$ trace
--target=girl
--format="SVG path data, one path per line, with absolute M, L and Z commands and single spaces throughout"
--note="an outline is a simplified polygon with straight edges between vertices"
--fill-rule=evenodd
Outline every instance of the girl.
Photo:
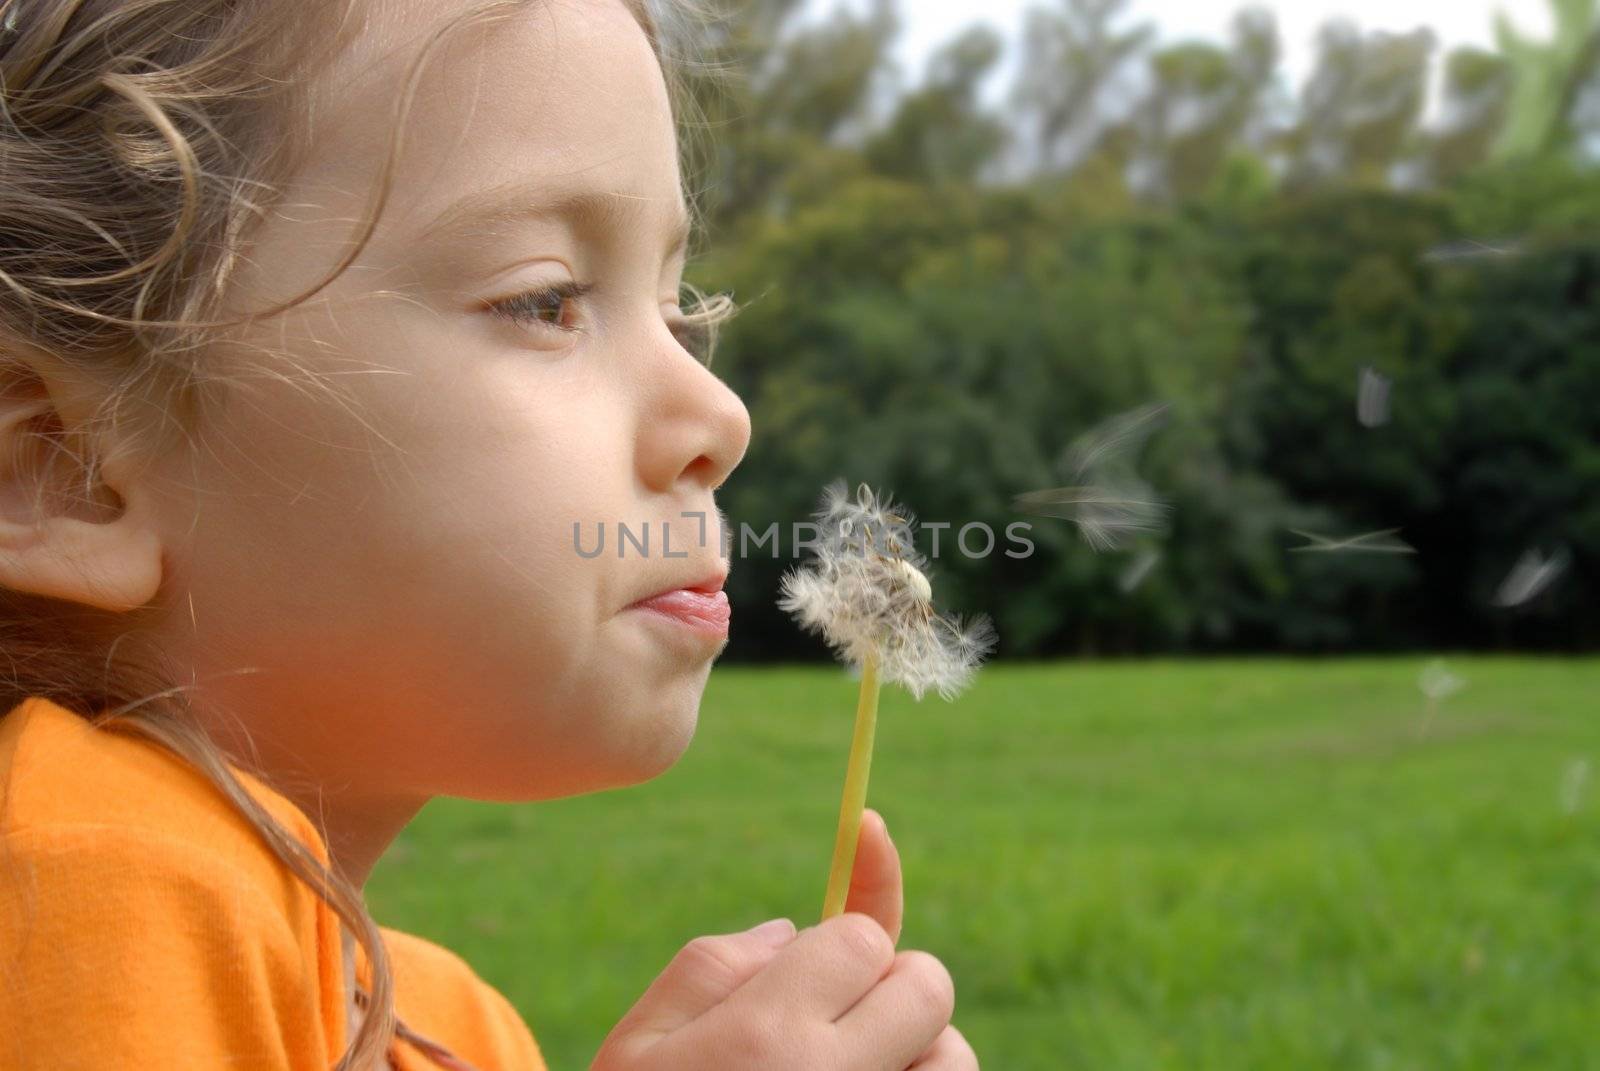
M 692 206 L 682 191 L 674 124 L 678 85 L 656 16 L 633 0 L 3 0 L 0 10 L 0 644 L 0 787 L 0 1065 L 9 1068 L 543 1068 L 536 1042 L 508 1003 L 448 950 L 372 922 L 360 891 L 380 853 L 433 795 L 523 802 L 635 784 L 668 769 L 689 743 L 708 670 L 726 641 L 719 545 L 690 539 L 749 441 L 745 407 L 695 356 L 734 307 L 724 297 L 678 308 Z M 894 951 L 902 916 L 898 857 L 875 815 L 864 826 L 848 912 L 797 934 L 789 921 L 690 941 L 603 1042 L 594 1069 L 972 1069 L 977 1061 L 953 1027 L 950 976 L 930 954 Z M 673 531 L 672 555 L 580 556 L 570 533 L 617 520 Z

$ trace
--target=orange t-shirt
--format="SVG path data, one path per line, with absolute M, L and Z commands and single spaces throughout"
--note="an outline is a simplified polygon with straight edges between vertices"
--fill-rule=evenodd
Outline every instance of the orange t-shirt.
M 323 1071 L 336 1063 L 347 1043 L 346 995 L 340 924 L 337 914 L 292 873 L 206 778 L 157 744 L 98 728 L 47 698 L 31 697 L 0 718 L 0 1068 L 16 1071 L 102 1071 L 113 1068 Z M 397 1013 L 408 1027 L 483 1071 L 548 1071 L 537 1044 L 516 1010 L 457 955 L 421 937 L 382 928 L 394 975 Z M 302 809 L 247 772 L 234 768 L 253 796 L 326 865 L 327 846 Z M 440 1066 L 418 1045 L 397 1037 L 389 1057 L 399 1071 L 436 1071 Z M 370 964 L 357 946 L 357 976 L 365 985 Z

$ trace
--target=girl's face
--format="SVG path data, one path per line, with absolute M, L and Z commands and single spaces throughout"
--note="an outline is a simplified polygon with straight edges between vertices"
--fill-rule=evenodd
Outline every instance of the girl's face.
M 392 191 L 372 241 L 354 265 L 312 301 L 254 330 L 247 341 L 278 354 L 270 362 L 243 349 L 221 356 L 247 375 L 199 451 L 163 471 L 166 581 L 173 612 L 158 640 L 199 683 L 197 709 L 214 711 L 217 729 L 243 723 L 265 762 L 374 799 L 447 794 L 489 799 L 539 799 L 638 782 L 669 768 L 690 740 L 708 670 L 725 642 L 627 606 L 644 597 L 726 571 L 713 495 L 744 455 L 751 428 L 742 402 L 675 338 L 686 215 L 666 86 L 643 32 L 619 0 L 539 0 L 509 21 L 466 29 L 435 54 L 417 90 Z M 456 0 L 374 4 L 362 43 L 319 88 L 315 151 L 250 250 L 229 298 L 234 310 L 290 298 L 334 266 L 370 203 L 407 62 L 428 30 L 461 9 Z M 547 287 L 585 287 L 580 297 L 522 297 L 519 320 L 491 306 Z M 629 542 L 619 558 L 615 526 L 650 530 L 648 555 Z M 575 524 L 589 553 L 604 521 L 605 553 L 584 558 L 574 546 Z M 662 526 L 670 524 L 672 557 L 662 554 Z

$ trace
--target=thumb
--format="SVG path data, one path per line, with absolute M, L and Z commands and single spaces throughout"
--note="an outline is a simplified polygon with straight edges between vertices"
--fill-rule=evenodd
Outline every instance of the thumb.
M 899 940 L 903 916 L 903 881 L 899 855 L 889 836 L 885 822 L 880 814 L 871 808 L 866 808 L 863 814 L 844 911 L 865 913 L 876 919 L 896 944 Z
M 771 961 L 796 935 L 796 926 L 786 918 L 772 920 L 742 933 L 700 936 L 690 941 L 662 971 L 612 1032 L 613 1038 L 625 1037 L 629 1048 L 639 1051 L 718 1006 Z

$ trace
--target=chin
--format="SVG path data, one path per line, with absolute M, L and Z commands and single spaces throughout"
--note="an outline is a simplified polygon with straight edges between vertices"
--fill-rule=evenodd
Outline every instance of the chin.
M 562 740 L 554 753 L 538 734 L 518 742 L 524 747 L 502 748 L 498 753 L 499 762 L 478 766 L 472 786 L 454 785 L 445 794 L 508 802 L 529 802 L 570 797 L 640 784 L 654 779 L 674 766 L 688 749 L 696 732 L 704 679 L 671 683 L 651 695 L 593 695 L 585 702 L 574 704 L 567 722 L 571 735 Z M 512 758 L 519 753 L 526 759 L 525 763 Z
M 673 704 L 652 710 L 651 731 L 643 736 L 639 742 L 640 746 L 631 753 L 635 761 L 631 764 L 629 784 L 636 784 L 650 780 L 665 772 L 677 763 L 692 742 L 698 720 L 698 694 L 694 702 L 682 705 Z

